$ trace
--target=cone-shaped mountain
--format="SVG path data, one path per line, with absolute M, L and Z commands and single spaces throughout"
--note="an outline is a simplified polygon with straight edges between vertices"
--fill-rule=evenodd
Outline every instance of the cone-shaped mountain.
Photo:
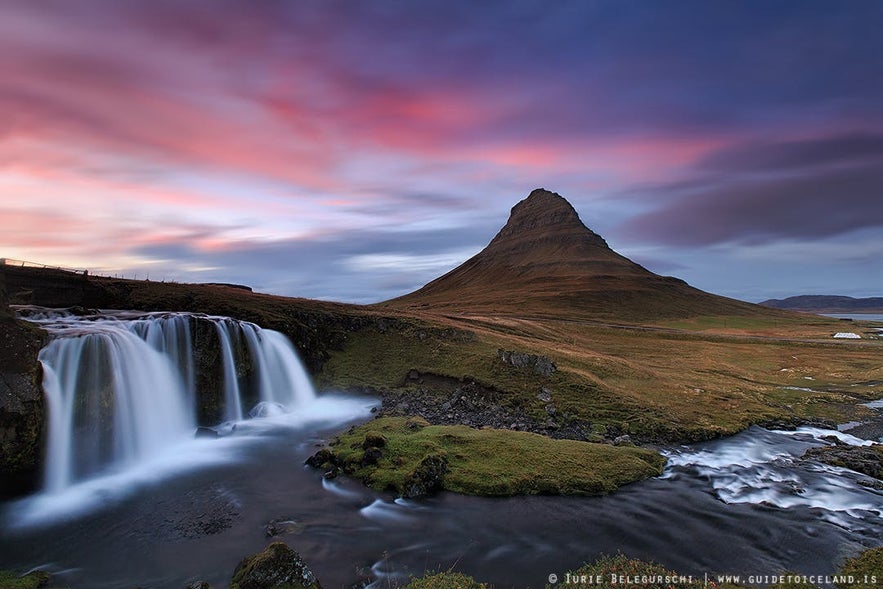
M 488 314 L 593 318 L 609 320 L 635 321 L 702 315 L 740 315 L 769 314 L 759 306 L 709 294 L 689 286 L 679 279 L 657 275 L 612 250 L 602 238 L 584 225 L 572 205 L 558 194 L 542 189 L 537 189 L 512 208 L 509 220 L 485 249 L 456 268 L 414 292 L 382 304 L 387 306 L 453 313 L 462 312 Z

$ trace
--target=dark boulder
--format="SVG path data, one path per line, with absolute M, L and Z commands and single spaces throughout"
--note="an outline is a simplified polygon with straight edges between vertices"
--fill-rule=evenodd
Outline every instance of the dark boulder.
M 376 465 L 382 457 L 383 453 L 381 449 L 376 447 L 370 447 L 364 451 L 364 452 L 360 463 L 362 467 L 370 465 Z
M 263 552 L 244 558 L 236 568 L 229 589 L 321 589 L 321 585 L 298 553 L 281 542 L 273 542 Z
M 447 458 L 442 455 L 430 454 L 424 458 L 415 470 L 410 476 L 403 486 L 401 494 L 403 498 L 415 498 L 433 494 L 442 490 L 444 486 L 444 477 L 448 470 Z

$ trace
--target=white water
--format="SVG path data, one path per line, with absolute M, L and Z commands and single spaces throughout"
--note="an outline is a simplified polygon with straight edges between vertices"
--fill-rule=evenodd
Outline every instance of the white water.
M 856 483 L 869 478 L 849 470 L 815 462 L 804 462 L 799 459 L 807 449 L 831 444 L 824 438 L 835 437 L 842 443 L 859 446 L 869 445 L 873 443 L 842 432 L 802 426 L 794 431 L 770 431 L 754 428 L 707 449 L 687 449 L 667 453 L 668 463 L 663 478 L 674 478 L 685 475 L 700 477 L 708 481 L 715 495 L 725 503 L 763 504 L 784 509 L 803 507 L 818 509 L 824 519 L 848 529 L 867 517 L 876 518 L 883 517 L 883 494 L 870 487 Z
M 294 348 L 283 334 L 231 319 L 179 313 L 140 314 L 127 312 L 108 312 L 82 317 L 48 309 L 20 308 L 21 314 L 48 330 L 53 338 L 39 355 L 44 368 L 44 388 L 49 412 L 44 491 L 54 495 L 99 477 L 116 476 L 170 456 L 192 439 L 196 428 L 196 375 L 191 321 L 211 321 L 216 331 L 220 347 L 219 369 L 223 377 L 224 420 L 240 423 L 246 413 L 273 421 L 292 421 L 288 415 L 302 412 L 317 401 L 314 390 Z M 246 379 L 237 374 L 237 365 L 252 365 L 256 376 Z M 243 398 L 261 399 L 257 406 L 243 408 Z M 328 409 L 317 407 L 321 419 L 327 418 Z

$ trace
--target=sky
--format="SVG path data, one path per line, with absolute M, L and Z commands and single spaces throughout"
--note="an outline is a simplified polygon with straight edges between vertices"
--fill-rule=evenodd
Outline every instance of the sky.
M 149 280 L 240 283 L 268 293 L 362 303 L 375 302 L 410 292 L 480 251 L 504 224 L 512 206 L 540 186 L 567 197 L 586 224 L 618 251 L 658 273 L 677 276 L 704 290 L 749 301 L 803 294 L 883 296 L 883 1 L 674 1 L 482 1 L 106 0 L 0 0 L 0 257 Z

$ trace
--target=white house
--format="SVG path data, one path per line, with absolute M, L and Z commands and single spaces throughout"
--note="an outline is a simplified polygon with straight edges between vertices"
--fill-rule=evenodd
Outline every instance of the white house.
M 858 334 L 850 332 L 840 332 L 836 333 L 832 336 L 836 339 L 861 339 L 861 336 Z

